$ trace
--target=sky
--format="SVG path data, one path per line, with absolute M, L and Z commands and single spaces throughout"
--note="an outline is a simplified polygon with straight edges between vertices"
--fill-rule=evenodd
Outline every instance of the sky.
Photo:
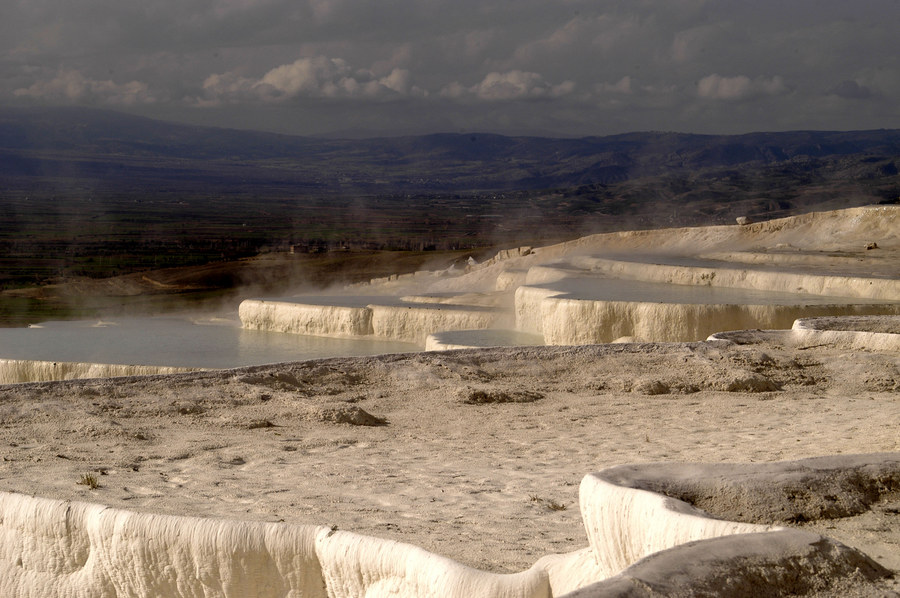
M 900 0 L 412 0 L 2 0 L 0 7 L 0 104 L 95 106 L 182 122 L 306 135 L 368 136 L 455 132 L 477 132 L 568 137 L 654 130 L 720 134 L 808 129 L 829 130 L 900 128 Z

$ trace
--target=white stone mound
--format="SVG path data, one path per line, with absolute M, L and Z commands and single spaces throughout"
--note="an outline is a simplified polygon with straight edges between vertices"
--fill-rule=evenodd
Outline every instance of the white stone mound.
M 476 570 L 410 545 L 323 527 L 144 514 L 96 505 L 0 493 L 0 595 L 37 598 L 226 597 L 401 598 L 444 597 L 523 598 L 686 595 L 689 591 L 743 595 L 756 590 L 772 596 L 790 594 L 801 588 L 822 587 L 851 573 L 874 581 L 890 573 L 859 552 L 809 532 L 719 519 L 665 493 L 701 490 L 708 496 L 721 489 L 749 511 L 769 500 L 766 493 L 785 495 L 781 487 L 797 481 L 832 492 L 835 478 L 851 496 L 837 496 L 849 504 L 859 500 L 852 492 L 867 489 L 876 478 L 888 493 L 900 485 L 900 455 L 883 454 L 807 460 L 754 466 L 653 464 L 612 468 L 583 478 L 580 504 L 590 546 L 569 554 L 543 557 L 529 570 L 516 574 L 494 574 Z

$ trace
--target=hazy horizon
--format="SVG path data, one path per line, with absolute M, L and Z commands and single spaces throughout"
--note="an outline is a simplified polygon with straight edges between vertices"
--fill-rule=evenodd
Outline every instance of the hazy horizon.
M 145 118 L 165 124 L 190 126 L 255 133 L 283 135 L 289 137 L 304 137 L 327 140 L 362 140 L 382 138 L 417 137 L 448 135 L 496 135 L 502 137 L 524 137 L 573 140 L 647 134 L 722 137 L 763 134 L 796 133 L 845 133 L 900 130 L 900 124 L 895 127 L 849 128 L 766 129 L 758 129 L 735 133 L 698 132 L 689 130 L 659 129 L 635 129 L 606 134 L 578 133 L 567 134 L 550 131 L 544 132 L 534 132 L 508 133 L 474 129 L 469 131 L 437 129 L 433 130 L 411 131 L 396 130 L 388 131 L 357 129 L 340 130 L 318 133 L 297 133 L 233 124 L 212 122 L 208 124 L 190 119 L 180 119 L 175 116 L 158 115 L 129 110 L 122 107 L 93 106 L 62 104 L 12 102 L 5 105 L 0 104 L 0 109 L 48 111 L 75 109 L 95 111 L 100 114 L 105 112 L 130 117 Z

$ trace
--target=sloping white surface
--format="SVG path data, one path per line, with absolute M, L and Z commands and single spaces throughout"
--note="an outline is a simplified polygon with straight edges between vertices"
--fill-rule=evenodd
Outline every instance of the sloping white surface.
M 507 598 L 549 598 L 548 575 L 538 567 L 519 574 L 501 575 L 478 571 L 410 545 L 318 527 L 144 514 L 87 504 L 0 493 L 0 596 L 28 598 L 124 598 L 128 597 L 189 598 L 225 597 L 230 598 L 345 598 L 430 597 L 465 598 L 476 596 Z
M 318 533 L 316 544 L 330 598 L 389 598 L 393 597 L 438 598 L 494 597 L 499 598 L 547 598 L 551 597 L 548 577 L 545 571 L 535 567 L 519 574 L 499 575 L 479 571 L 411 545 L 368 537 L 342 531 L 332 532 L 330 530 Z
M 648 555 L 692 541 L 737 534 L 767 532 L 783 528 L 718 520 L 682 501 L 651 492 L 615 484 L 605 479 L 601 473 L 586 476 L 581 482 L 580 499 L 583 520 L 599 574 L 603 578 L 615 575 Z
M 799 345 L 828 344 L 855 349 L 874 351 L 900 351 L 900 315 L 892 318 L 886 317 L 883 321 L 892 322 L 894 331 L 857 330 L 839 329 L 834 329 L 829 326 L 832 318 L 809 318 L 799 319 L 794 322 L 791 332 L 791 339 Z
M 0 596 L 39 598 L 209 597 L 262 598 L 287 596 L 325 598 L 326 594 L 315 550 L 315 535 L 323 528 L 142 514 L 94 505 L 29 497 L 20 494 L 0 493 Z

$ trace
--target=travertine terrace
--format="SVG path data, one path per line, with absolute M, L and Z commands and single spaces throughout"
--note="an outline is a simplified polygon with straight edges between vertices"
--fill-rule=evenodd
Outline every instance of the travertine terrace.
M 401 342 L 427 350 L 519 345 L 575 345 L 624 341 L 673 342 L 701 340 L 716 332 L 747 329 L 789 329 L 797 319 L 809 317 L 900 313 L 900 207 L 889 205 L 820 213 L 753 224 L 626 232 L 590 236 L 550 247 L 505 249 L 487 262 L 444 271 L 426 271 L 380 279 L 329 294 L 250 299 L 239 304 L 239 316 L 244 328 L 321 337 Z M 177 360 L 159 365 L 14 359 L 0 353 L 0 383 L 174 372 L 184 368 Z
M 316 309 L 330 310 L 338 327 L 354 321 L 352 335 L 396 334 L 439 349 L 490 344 L 498 338 L 512 346 L 317 360 L 211 371 L 0 385 L 0 594 L 13 596 L 344 597 L 430 596 L 543 597 L 806 595 L 818 597 L 896 595 L 900 570 L 900 316 L 897 309 L 899 210 L 886 205 L 750 225 L 604 235 L 553 247 L 509 251 L 464 273 L 422 273 L 354 288 L 357 299 L 294 298 L 295 316 L 274 309 L 256 323 L 284 321 L 298 332 L 317 326 Z M 674 283 L 728 298 L 736 289 L 753 300 L 713 302 L 638 297 Z M 647 342 L 692 309 L 698 312 L 686 341 Z M 612 272 L 630 299 L 596 297 Z M 548 346 L 577 334 L 594 344 Z M 243 308 L 250 323 L 268 302 Z
M 506 249 L 489 262 L 468 266 L 465 271 L 426 272 L 380 280 L 350 290 L 352 297 L 295 297 L 243 301 L 239 313 L 244 327 L 307 334 L 384 338 L 416 343 L 428 349 L 524 344 L 570 345 L 611 342 L 623 338 L 651 341 L 694 341 L 719 331 L 761 328 L 787 328 L 802 317 L 900 313 L 900 206 L 874 206 L 751 224 L 632 232 L 597 235 L 550 247 Z M 498 330 L 495 338 L 484 330 Z

